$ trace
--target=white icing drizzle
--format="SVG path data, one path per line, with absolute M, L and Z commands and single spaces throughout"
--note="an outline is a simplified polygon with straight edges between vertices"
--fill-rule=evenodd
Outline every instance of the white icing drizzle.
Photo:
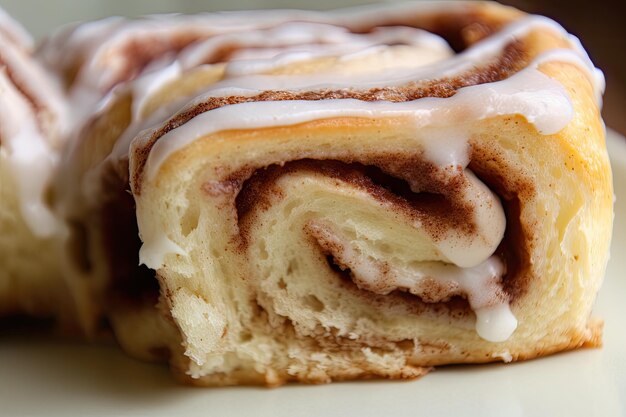
M 62 85 L 66 83 L 65 77 L 67 72 L 74 71 L 73 65 L 77 65 L 85 60 L 80 69 L 72 86 L 67 93 L 68 104 L 73 110 L 71 132 L 77 132 L 82 128 L 85 121 L 96 108 L 101 107 L 99 103 L 106 95 L 111 88 L 101 89 L 101 79 L 110 77 L 110 72 L 115 71 L 116 67 L 114 62 L 108 62 L 111 67 L 107 72 L 97 66 L 95 57 L 86 58 L 91 54 L 100 49 L 96 47 L 105 39 L 112 37 L 121 30 L 126 20 L 120 17 L 110 17 L 108 18 L 83 24 L 75 23 L 60 28 L 45 39 L 37 51 L 37 57 L 51 72 L 55 73 L 58 83 Z M 109 51 L 104 51 L 103 54 L 113 56 Z
M 169 254 L 177 254 L 187 256 L 187 252 L 165 235 L 160 233 L 153 234 L 144 232 L 141 236 L 145 243 L 141 247 L 139 253 L 139 265 L 145 265 L 150 268 L 156 270 L 165 266 L 165 257 Z
M 59 224 L 45 200 L 45 193 L 57 168 L 59 158 L 58 153 L 64 139 L 67 126 L 67 108 L 60 91 L 39 65 L 34 62 L 22 45 L 12 43 L 0 33 L 0 134 L 3 152 L 16 185 L 23 219 L 36 236 L 49 237 L 57 231 Z
M 44 192 L 58 163 L 58 156 L 52 150 L 41 130 L 33 110 L 28 103 L 7 77 L 3 67 L 0 71 L 0 135 L 3 139 L 2 150 L 6 153 L 8 165 L 16 183 L 17 183 L 22 217 L 35 235 L 42 237 L 48 237 L 56 232 L 58 224 L 54 216 L 44 200 Z
M 418 30 L 409 28 L 382 28 L 366 35 L 351 34 L 332 25 L 353 27 L 374 26 L 395 19 L 403 19 L 412 14 L 425 14 L 445 11 L 449 13 L 462 12 L 476 6 L 466 2 L 425 2 L 418 5 L 409 4 L 370 6 L 363 8 L 352 8 L 326 13 L 287 10 L 201 14 L 191 16 L 175 15 L 149 16 L 142 19 L 130 21 L 119 18 L 111 18 L 61 30 L 49 39 L 39 53 L 49 66 L 62 74 L 72 62 L 85 62 L 69 92 L 74 109 L 85 109 L 84 115 L 74 116 L 80 126 L 96 104 L 114 84 L 125 68 L 125 56 L 117 52 L 129 44 L 147 41 L 168 43 L 171 37 L 193 35 L 206 41 L 185 48 L 180 58 L 183 69 L 199 64 L 204 54 L 211 54 L 218 46 L 239 41 L 255 46 L 266 35 L 267 48 L 273 44 L 294 45 L 301 39 L 339 42 L 342 37 L 351 38 L 351 42 L 341 42 L 355 47 L 359 42 L 370 43 L 370 47 L 378 42 L 384 43 L 387 38 L 431 48 L 441 48 L 442 42 L 433 35 L 417 34 Z M 230 94 L 242 88 L 255 89 L 262 85 L 264 89 L 330 88 L 341 85 L 364 87 L 402 84 L 409 79 L 424 79 L 449 76 L 472 68 L 475 62 L 482 62 L 496 57 L 507 43 L 533 29 L 549 29 L 565 37 L 570 37 L 559 25 L 547 18 L 531 16 L 514 23 L 461 54 L 438 65 L 430 65 L 423 72 L 390 70 L 373 79 L 369 76 L 335 75 L 336 83 L 328 84 L 328 76 L 310 77 L 247 77 L 225 82 L 215 88 L 230 88 Z M 333 54 L 341 52 L 331 47 L 324 52 L 310 48 L 303 51 L 276 51 L 272 59 L 249 59 L 245 62 L 230 62 L 226 76 L 250 74 L 295 60 L 309 59 L 317 54 Z M 591 65 L 586 54 L 573 37 L 572 45 L 587 64 L 598 84 L 602 83 L 601 73 Z M 301 33 L 295 30 L 293 20 L 304 27 Z M 139 74 L 128 74 L 132 79 Z
M 172 37 L 193 35 L 200 39 L 207 39 L 204 46 L 194 46 L 187 48 L 183 65 L 195 65 L 202 55 L 222 42 L 241 40 L 253 44 L 259 41 L 259 35 L 266 31 L 270 38 L 288 45 L 290 37 L 317 36 L 331 41 L 343 36 L 356 38 L 360 35 L 340 34 L 342 30 L 332 26 L 346 26 L 352 28 L 371 27 L 395 20 L 407 20 L 408 16 L 442 12 L 461 13 L 476 7 L 474 2 L 423 2 L 419 4 L 384 4 L 359 8 L 342 9 L 325 13 L 309 11 L 285 10 L 213 13 L 188 16 L 176 15 L 148 16 L 144 18 L 130 21 L 119 18 L 111 18 L 61 30 L 52 36 L 41 51 L 41 55 L 51 68 L 63 73 L 72 62 L 85 62 L 72 89 L 73 102 L 80 108 L 89 108 L 110 89 L 125 68 L 125 56 L 116 52 L 130 44 L 148 40 L 167 43 Z M 566 38 L 570 38 L 573 47 L 588 62 L 587 54 L 580 46 L 578 40 L 572 37 L 559 25 L 547 18 L 531 16 L 513 23 L 503 30 L 479 43 L 480 47 L 470 48 L 471 53 L 465 53 L 445 62 L 442 67 L 434 66 L 431 73 L 441 77 L 470 68 L 474 62 L 480 62 L 496 55 L 504 44 L 533 29 L 547 28 Z M 251 67 L 263 64 L 250 62 L 248 67 L 235 64 L 233 74 L 259 71 Z M 381 36 L 380 41 L 384 42 L 385 35 L 373 34 L 359 36 L 363 39 L 371 37 L 370 42 L 375 43 L 375 38 Z M 288 28 L 295 26 L 294 20 L 304 28 L 300 33 Z M 399 36 L 392 28 L 384 28 L 384 32 Z M 601 78 L 601 74 L 589 64 L 590 70 L 597 73 L 595 78 Z M 314 31 L 306 25 L 315 26 Z M 429 78 L 425 73 L 420 78 Z M 310 80 L 305 86 L 313 85 Z M 430 39 L 426 44 L 434 44 Z M 260 85 L 257 80 L 251 83 Z M 429 35 L 419 36 L 426 39 Z
M 400 85 L 432 79 L 452 77 L 475 68 L 477 62 L 489 62 L 498 58 L 508 44 L 534 30 L 551 30 L 569 40 L 569 34 L 563 28 L 550 19 L 539 16 L 531 16 L 512 23 L 496 34 L 474 45 L 463 52 L 445 60 L 421 67 L 395 68 L 371 73 L 353 74 L 334 74 L 330 78 L 328 74 L 282 76 L 278 77 L 271 75 L 249 75 L 245 77 L 228 78 L 213 85 L 205 96 L 198 97 L 198 101 L 214 96 L 241 95 L 243 89 L 250 90 L 247 95 L 252 95 L 261 90 L 286 90 L 290 91 L 336 89 L 344 88 L 361 89 Z M 601 95 L 604 85 L 601 72 L 593 66 L 584 50 L 577 44 L 572 44 L 572 50 L 564 50 L 573 56 L 567 60 L 574 63 L 587 73 L 597 95 Z
M 410 28 L 381 28 L 365 35 L 353 34 L 346 29 L 326 24 L 300 22 L 298 23 L 288 22 L 273 28 L 242 33 L 231 33 L 215 36 L 184 49 L 172 63 L 167 58 L 151 64 L 140 77 L 131 83 L 133 94 L 133 120 L 137 120 L 139 114 L 152 94 L 158 92 L 165 84 L 182 76 L 184 70 L 199 66 L 212 59 L 222 48 L 233 46 L 239 48 L 227 63 L 224 76 L 229 77 L 268 71 L 294 62 L 325 56 L 341 56 L 345 61 L 358 56 L 356 55 L 372 51 L 375 46 L 381 47 L 387 43 L 401 43 L 420 48 L 421 60 L 406 65 L 412 67 L 423 66 L 449 57 L 454 53 L 442 38 L 421 30 Z M 398 66 L 398 61 L 392 64 Z
M 464 170 L 463 174 L 467 182 L 465 186 L 459 190 L 456 199 L 465 203 L 473 209 L 473 218 L 467 220 L 476 223 L 475 233 L 467 234 L 455 229 L 449 229 L 443 239 L 435 245 L 449 261 L 462 268 L 470 268 L 475 267 L 494 252 L 503 237 L 506 226 L 506 218 L 500 202 L 497 196 L 469 170 Z M 452 178 L 461 174 L 451 165 L 439 165 L 440 171 L 445 177 Z M 426 149 L 434 147 L 432 141 L 422 146 Z
M 200 40 L 220 33 L 255 29 L 260 23 L 258 19 L 254 19 L 250 13 L 242 13 L 239 18 L 243 21 L 235 25 L 232 17 L 221 17 L 220 13 L 191 15 L 161 15 L 149 16 L 135 20 L 129 20 L 119 17 L 112 17 L 80 25 L 71 25 L 61 29 L 47 39 L 39 51 L 39 57 L 60 76 L 71 69 L 71 65 L 82 63 L 78 74 L 69 91 L 69 97 L 74 109 L 84 110 L 83 114 L 79 114 L 77 126 L 81 125 L 95 106 L 117 83 L 136 78 L 139 74 L 125 74 L 127 57 L 123 52 L 127 46 L 134 44 L 150 43 L 169 45 L 174 36 L 197 36 Z M 268 16 L 267 22 L 279 22 L 285 20 L 286 16 Z M 245 15 L 250 18 L 247 23 L 243 20 Z
M 546 28 L 564 32 L 560 27 L 548 19 L 537 17 L 530 17 L 522 21 L 513 23 L 499 34 L 474 46 L 458 56 L 441 64 L 428 66 L 425 72 L 419 72 L 415 79 L 422 77 L 436 77 L 440 70 L 449 75 L 467 69 L 474 60 L 483 60 L 497 55 L 494 50 L 500 50 L 516 36 L 521 36 L 526 32 L 534 28 Z M 179 66 L 176 61 L 162 69 L 147 74 L 135 82 L 139 85 L 133 88 L 133 124 L 116 144 L 112 158 L 120 158 L 127 154 L 130 141 L 138 131 L 151 125 L 146 123 L 136 123 L 138 113 L 148 100 L 151 94 L 160 90 L 163 85 L 182 75 L 180 66 L 189 66 L 189 60 L 185 65 L 185 59 L 181 57 Z M 239 86 L 247 81 L 253 86 L 263 85 L 267 88 L 282 89 L 286 86 L 293 90 L 297 88 L 302 89 L 328 79 L 328 74 L 318 80 L 313 77 L 291 77 L 287 76 L 277 77 L 268 76 L 250 81 L 252 77 L 230 79 L 212 86 L 208 94 L 195 100 L 200 102 L 210 96 L 241 95 L 255 95 L 263 90 L 244 89 Z M 593 67 L 583 50 L 579 48 L 577 52 L 566 51 L 559 54 L 552 52 L 550 58 L 569 62 L 579 65 L 594 75 L 597 95 L 600 96 L 603 86 L 601 72 Z M 255 69 L 267 69 L 282 62 L 274 54 L 282 49 L 276 47 L 276 51 L 265 50 L 269 57 L 268 64 L 259 68 L 257 64 L 247 67 L 250 62 L 230 61 L 228 65 L 242 64 L 236 72 L 247 73 Z M 385 28 L 393 31 L 378 32 L 377 36 L 398 39 L 410 44 L 410 34 L 419 37 L 416 43 L 425 42 L 421 33 L 413 33 L 413 31 L 400 31 L 400 28 Z M 390 84 L 396 71 L 383 77 L 376 75 L 379 79 L 369 79 L 371 85 Z M 348 85 L 356 85 L 355 76 L 351 75 L 345 84 L 321 85 L 325 88 L 344 88 Z M 207 42 L 187 48 L 192 51 L 198 48 L 206 53 L 207 43 L 215 48 L 216 43 Z M 150 117 L 150 124 L 155 125 L 167 116 L 168 112 L 161 112 L 162 117 Z M 221 39 L 236 39 L 242 42 L 246 41 L 246 35 L 234 34 Z M 428 47 L 431 49 L 440 47 L 438 38 L 427 38 L 428 42 L 434 42 Z M 269 32 L 277 36 L 285 33 L 290 26 L 287 25 L 279 30 Z M 309 24 L 308 28 L 318 30 L 320 26 L 328 31 L 327 25 Z M 170 112 L 182 103 L 178 102 L 167 107 Z M 536 66 L 548 59 L 544 57 L 536 60 Z M 439 152 L 446 147 L 438 147 L 432 152 Z M 252 35 L 252 41 L 256 40 L 258 35 Z M 195 51 L 191 56 L 199 56 Z M 274 41 L 280 43 L 284 39 Z M 452 136 L 446 136 L 448 141 Z M 441 66 L 448 66 L 447 70 Z M 310 40 L 315 38 L 312 34 Z M 338 33 L 344 33 L 341 29 Z M 338 78 L 335 74 L 334 79 Z
M 499 33 L 481 42 L 455 57 L 436 65 L 430 65 L 423 70 L 410 69 L 413 76 L 412 80 L 427 79 L 445 75 L 452 76 L 460 72 L 470 69 L 475 61 L 485 61 L 498 55 L 507 43 L 533 29 L 550 29 L 567 36 L 561 27 L 549 19 L 536 16 L 531 16 L 520 21 L 511 24 Z M 195 101 L 201 101 L 211 96 L 242 95 L 257 95 L 262 89 L 242 88 L 244 83 L 257 88 L 260 84 L 266 89 L 287 89 L 294 90 L 314 87 L 329 88 L 344 88 L 348 86 L 358 85 L 353 74 L 342 84 L 319 84 L 327 82 L 328 74 L 318 79 L 314 77 L 274 76 L 254 77 L 250 75 L 244 78 L 229 79 L 221 83 L 215 84 L 205 96 L 200 97 Z M 220 42 L 208 41 L 193 45 L 183 52 L 179 60 L 182 67 L 188 67 L 193 62 L 198 63 L 203 60 L 202 55 L 212 53 L 218 44 L 223 44 L 228 39 L 254 44 L 260 33 L 271 33 L 275 36 L 287 34 L 291 26 L 285 25 L 280 29 L 242 34 L 237 33 L 222 35 Z M 175 62 L 163 69 L 164 74 L 160 75 L 157 71 L 147 76 L 149 87 L 135 88 L 134 100 L 134 115 L 148 100 L 149 96 L 175 77 L 178 67 Z M 571 51 L 560 55 L 559 59 L 578 64 L 592 75 L 597 94 L 599 97 L 604 88 L 602 74 L 592 65 L 582 47 L 576 43 L 576 53 L 580 59 L 572 58 Z M 429 44 L 428 48 L 441 47 L 439 38 L 424 38 L 421 32 L 415 33 L 411 30 L 403 31 L 398 28 L 385 28 L 385 31 L 372 33 L 383 38 L 397 39 L 407 43 L 411 42 L 411 35 L 415 35 L 419 38 L 414 43 Z M 405 76 L 398 80 L 397 71 L 387 72 L 382 76 L 376 74 L 368 81 L 372 85 L 389 85 L 407 81 Z M 248 73 L 259 68 L 256 63 L 234 61 L 228 64 L 240 67 L 234 72 Z M 125 140 L 117 142 L 115 154 L 119 156 L 126 154 L 132 135 L 124 135 Z M 260 49 L 268 53 L 269 63 L 261 68 L 266 69 L 278 64 L 275 59 L 280 47 L 275 51 Z M 335 33 L 328 29 L 328 25 L 311 24 L 306 28 L 335 34 L 344 33 L 341 29 Z M 274 40 L 269 38 L 269 45 L 285 42 L 285 39 Z M 305 39 L 316 39 L 315 35 L 299 35 L 311 37 Z M 159 118 L 151 118 L 154 123 L 158 122 Z M 132 132 L 139 132 L 134 126 Z M 326 39 L 332 37 L 327 34 Z M 261 59 L 257 56 L 256 62 Z M 146 84 L 143 80 L 140 84 Z
M 507 296 L 501 290 L 501 278 L 505 272 L 504 263 L 496 256 L 491 256 L 499 242 L 489 248 L 487 256 L 478 258 L 473 267 L 462 267 L 455 263 L 429 262 L 420 262 L 418 266 L 408 267 L 398 267 L 386 262 L 383 273 L 379 261 L 363 254 L 353 248 L 349 241 L 339 235 L 329 227 L 311 223 L 308 227 L 315 231 L 316 237 L 333 244 L 332 247 L 341 248 L 341 252 L 332 254 L 344 267 L 350 268 L 358 287 L 380 294 L 387 294 L 396 289 L 404 289 L 431 302 L 445 301 L 452 295 L 466 294 L 470 306 L 476 315 L 475 327 L 479 337 L 492 342 L 499 342 L 507 340 L 517 327 L 517 321 L 510 309 Z M 433 281 L 444 291 L 429 289 L 423 285 L 427 279 Z M 436 242 L 430 243 L 437 246 Z
M 131 83 L 132 93 L 132 120 L 137 121 L 141 118 L 141 114 L 151 95 L 159 91 L 166 84 L 179 78 L 182 74 L 182 67 L 179 61 L 175 61 L 163 67 L 163 63 L 159 62 L 154 65 L 156 69 L 147 71 L 140 77 Z
M 502 81 L 487 84 L 471 86 L 459 89 L 455 95 L 449 98 L 424 98 L 413 101 L 396 103 L 383 101 L 367 102 L 351 99 L 341 99 L 314 101 L 270 101 L 236 104 L 222 107 L 200 114 L 181 126 L 162 136 L 152 148 L 145 167 L 147 179 L 153 179 L 161 165 L 171 154 L 199 138 L 220 131 L 232 129 L 248 129 L 284 125 L 292 125 L 320 119 L 336 117 L 358 117 L 369 118 L 392 117 L 409 117 L 414 119 L 416 129 L 431 126 L 443 127 L 498 116 L 520 114 L 542 134 L 554 134 L 561 130 L 572 117 L 572 107 L 568 95 L 560 84 L 537 70 L 539 64 L 549 59 L 552 52 L 548 52 L 525 69 Z
M 424 51 L 432 50 L 434 55 L 442 58 L 452 56 L 452 50 L 442 38 L 419 29 L 404 27 L 381 27 L 367 34 L 354 34 L 345 28 L 327 24 L 308 22 L 287 22 L 271 28 L 239 33 L 230 33 L 215 36 L 186 49 L 178 58 L 184 68 L 191 68 L 211 60 L 224 48 L 234 46 L 242 49 L 234 52 L 227 65 L 226 75 L 230 77 L 265 72 L 290 63 L 325 56 L 343 56 L 366 50 L 376 46 L 391 44 L 400 44 L 418 47 Z

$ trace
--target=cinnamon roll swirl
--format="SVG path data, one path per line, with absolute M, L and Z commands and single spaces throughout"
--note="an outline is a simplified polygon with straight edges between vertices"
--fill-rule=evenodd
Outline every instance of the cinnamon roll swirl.
M 489 3 L 417 4 L 345 10 L 326 13 L 279 11 L 104 21 L 59 32 L 39 53 L 65 79 L 69 98 L 97 111 L 85 118 L 77 140 L 66 153 L 58 188 L 58 211 L 70 226 L 68 275 L 86 331 L 93 334 L 105 319 L 126 351 L 145 358 L 167 357 L 177 374 L 196 385 L 279 384 L 289 381 L 317 382 L 370 377 L 413 378 L 440 364 L 522 360 L 568 349 L 601 344 L 601 323 L 588 317 L 606 265 L 612 220 L 612 185 L 598 105 L 604 81 L 576 39 L 550 20 Z M 49 54 L 59 42 L 70 45 L 62 59 Z

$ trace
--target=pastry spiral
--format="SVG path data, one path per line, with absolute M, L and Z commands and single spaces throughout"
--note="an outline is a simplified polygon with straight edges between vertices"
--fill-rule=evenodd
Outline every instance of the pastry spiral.
M 146 358 L 168 358 L 177 375 L 197 385 L 280 384 L 289 381 L 317 382 L 370 377 L 413 378 L 440 364 L 522 360 L 568 349 L 601 344 L 601 322 L 588 318 L 606 266 L 612 221 L 612 185 L 598 105 L 604 82 L 575 38 L 550 20 L 493 4 L 460 2 L 376 6 L 325 13 L 285 11 L 154 17 L 136 20 L 111 19 L 59 31 L 41 47 L 37 56 L 64 81 L 67 96 L 79 119 L 74 142 L 66 147 L 54 195 L 57 215 L 68 225 L 66 273 L 84 330 L 94 336 L 106 324 L 129 353 Z

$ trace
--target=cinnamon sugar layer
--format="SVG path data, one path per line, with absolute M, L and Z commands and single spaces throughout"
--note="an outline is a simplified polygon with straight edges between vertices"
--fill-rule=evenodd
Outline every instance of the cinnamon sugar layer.
M 405 102 L 427 97 L 447 98 L 453 96 L 460 88 L 499 81 L 507 78 L 526 66 L 529 58 L 524 48 L 524 42 L 517 40 L 508 44 L 497 61 L 458 75 L 452 78 L 447 78 L 414 82 L 400 86 L 392 86 L 372 88 L 365 90 L 344 89 L 295 92 L 287 91 L 265 91 L 259 94 L 251 96 L 240 96 L 210 97 L 202 102 L 192 105 L 170 119 L 159 129 L 154 132 L 149 139 L 140 147 L 135 148 L 136 169 L 133 174 L 134 184 L 134 192 L 139 195 L 141 188 L 141 177 L 150 151 L 159 138 L 187 122 L 198 115 L 224 106 L 252 102 L 305 100 L 306 101 L 316 101 L 334 99 L 355 99 L 368 102 L 378 101 Z
M 337 161 L 300 160 L 287 163 L 283 167 L 273 166 L 263 170 L 257 170 L 244 182 L 239 181 L 241 191 L 237 194 L 236 203 L 240 232 L 244 238 L 247 232 L 248 217 L 256 209 L 271 206 L 269 199 L 274 189 L 273 184 L 281 175 L 296 172 L 305 172 L 318 173 L 326 177 L 333 178 L 365 191 L 379 201 L 391 205 L 394 211 L 403 213 L 406 217 L 419 222 L 435 240 L 442 238 L 448 229 L 461 230 L 465 233 L 472 234 L 477 226 L 473 221 L 473 208 L 454 200 L 454 187 L 440 182 L 435 175 L 437 168 L 425 169 L 430 163 L 418 157 L 408 159 L 398 155 L 372 157 L 378 164 L 368 166 L 358 163 L 348 163 Z M 428 192 L 413 193 L 408 183 L 398 178 L 411 177 L 414 171 L 420 171 L 424 177 L 431 177 L 430 186 Z M 395 178 L 385 172 L 385 168 L 393 167 L 397 170 L 398 165 L 404 167 L 402 176 Z M 232 180 L 225 180 L 229 185 Z M 385 158 L 389 163 L 384 163 Z

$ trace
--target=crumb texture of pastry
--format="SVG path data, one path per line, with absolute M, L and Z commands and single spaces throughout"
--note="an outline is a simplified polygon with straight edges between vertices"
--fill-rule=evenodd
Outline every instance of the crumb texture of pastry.
M 613 216 L 612 180 L 599 110 L 605 81 L 578 41 L 552 20 L 486 2 L 426 2 L 378 5 L 324 12 L 286 10 L 153 16 L 136 19 L 112 18 L 62 28 L 46 39 L 28 59 L 43 69 L 62 105 L 55 107 L 20 85 L 20 79 L 6 75 L 2 80 L 24 104 L 24 114 L 52 150 L 54 176 L 42 184 L 48 195 L 42 206 L 51 212 L 59 230 L 53 239 L 62 255 L 62 276 L 83 331 L 91 339 L 110 331 L 125 351 L 136 357 L 168 362 L 179 379 L 194 385 L 281 384 L 292 381 L 312 383 L 371 378 L 417 378 L 437 365 L 522 360 L 601 343 L 602 323 L 589 315 L 606 268 Z M 0 33 L 12 46 L 23 43 L 21 31 L 7 26 Z M 2 201 L 2 213 L 19 214 L 19 183 L 10 206 Z M 3 129 L 2 143 L 9 151 L 14 141 Z

